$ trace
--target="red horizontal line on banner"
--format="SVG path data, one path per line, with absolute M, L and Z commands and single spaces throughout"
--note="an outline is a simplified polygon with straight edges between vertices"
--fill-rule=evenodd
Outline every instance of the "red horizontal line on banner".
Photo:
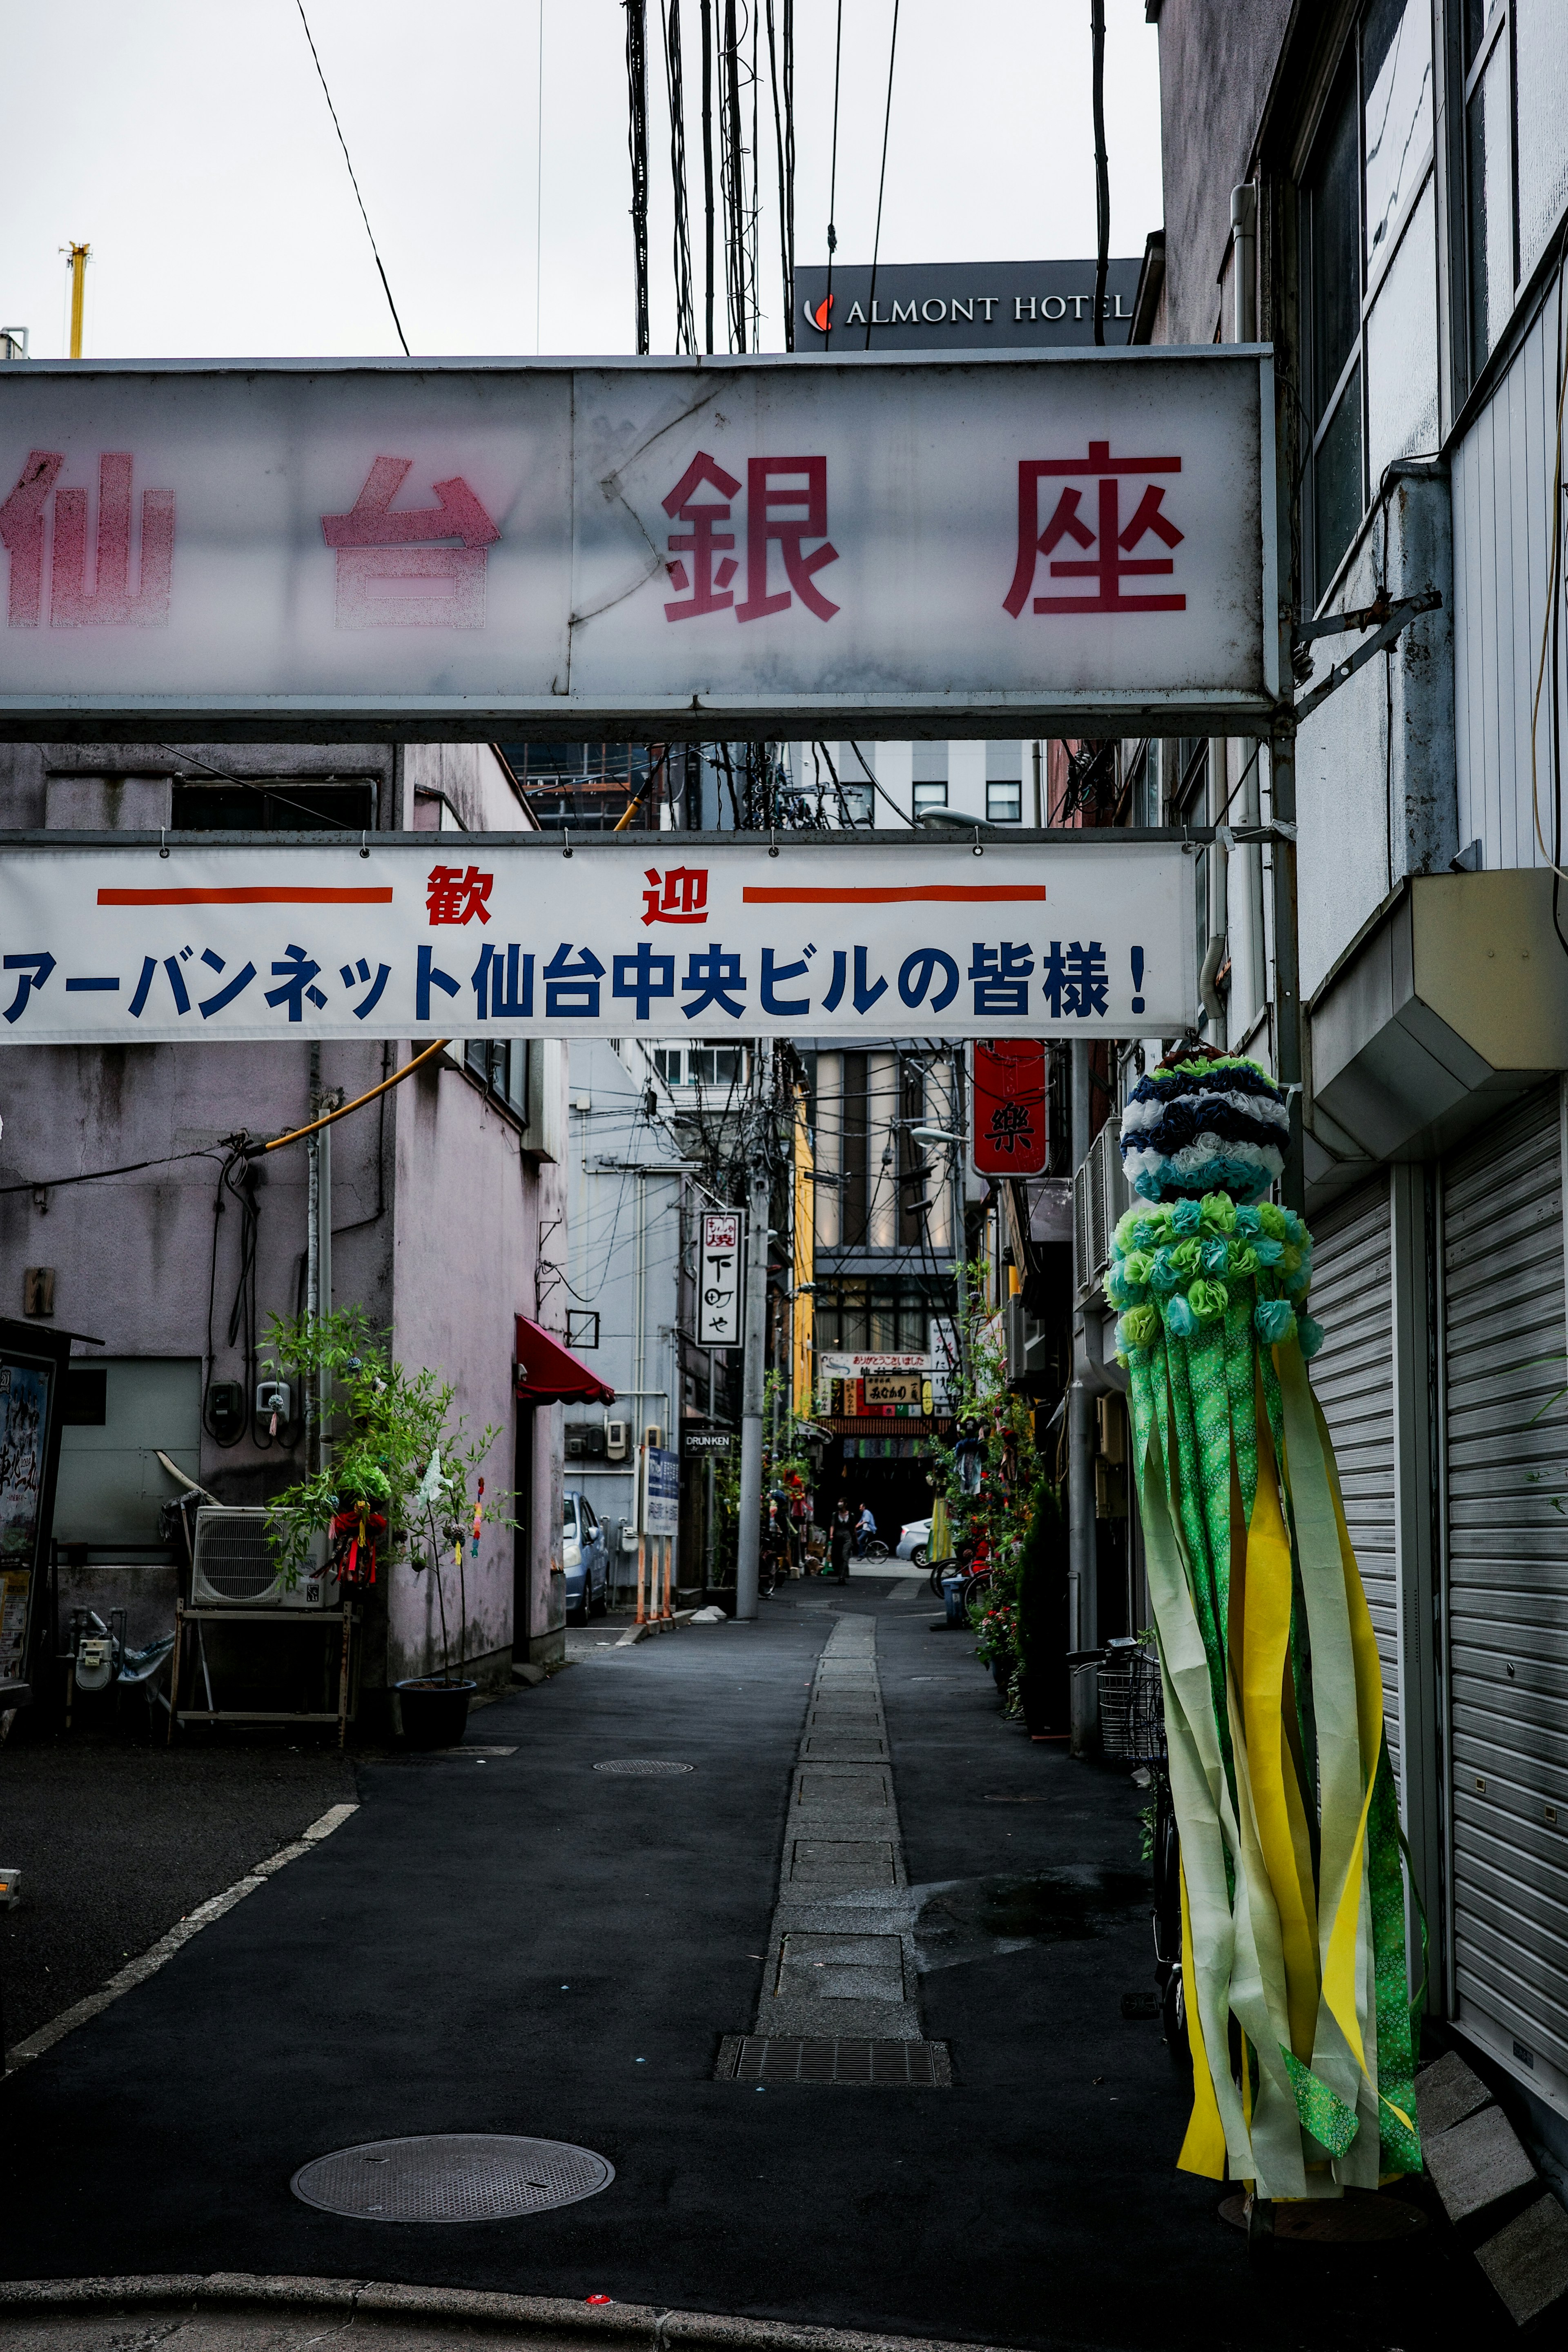
M 938 902 L 977 903 L 981 902 L 1044 901 L 1047 895 L 1044 885 L 1013 885 L 974 886 L 947 884 L 889 887 L 743 887 L 742 902 L 769 904 L 836 905 Z
M 147 907 L 220 904 L 224 905 L 391 904 L 394 893 L 391 886 L 353 888 L 318 887 L 248 886 L 232 887 L 99 888 L 98 905 L 115 907 Z

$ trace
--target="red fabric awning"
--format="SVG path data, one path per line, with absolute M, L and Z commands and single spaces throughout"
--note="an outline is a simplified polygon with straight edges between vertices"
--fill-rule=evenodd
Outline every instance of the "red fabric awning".
M 615 1401 L 615 1391 L 550 1333 L 524 1316 L 516 1316 L 516 1360 L 515 1392 L 519 1401 L 533 1403 L 565 1402 L 609 1404 Z

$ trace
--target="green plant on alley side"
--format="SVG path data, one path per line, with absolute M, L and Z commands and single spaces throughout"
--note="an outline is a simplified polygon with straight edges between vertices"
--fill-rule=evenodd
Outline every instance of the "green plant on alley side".
M 954 1544 L 983 1548 L 993 1578 L 987 1599 L 972 1606 L 979 1657 L 989 1665 L 1012 1661 L 1007 1699 L 1008 1712 L 1018 1713 L 1032 1648 L 1036 1664 L 1042 1666 L 1049 1639 L 1060 1649 L 1060 1631 L 1050 1613 L 1062 1541 L 1059 1499 L 1034 1450 L 1032 1414 L 1027 1402 L 1008 1390 L 999 1318 L 973 1303 L 968 1318 L 968 1375 L 956 1385 L 954 1442 L 935 1447 L 931 1484 L 947 1504 Z M 968 1268 L 971 1302 L 985 1300 L 991 1269 L 981 1260 Z
M 425 1536 L 436 1554 L 460 1545 L 474 1513 L 480 1467 L 501 1432 L 492 1425 L 470 1438 L 464 1415 L 452 1416 L 455 1389 L 426 1367 L 411 1375 L 396 1361 L 361 1308 L 348 1307 L 322 1318 L 271 1318 L 266 1370 L 289 1372 L 313 1388 L 325 1375 L 332 1398 L 328 1460 L 317 1469 L 269 1499 L 268 1532 L 285 1583 L 296 1585 L 320 1533 L 350 1535 L 345 1521 L 380 1535 L 375 1548 L 389 1557 Z M 487 1497 L 484 1516 L 511 1525 Z

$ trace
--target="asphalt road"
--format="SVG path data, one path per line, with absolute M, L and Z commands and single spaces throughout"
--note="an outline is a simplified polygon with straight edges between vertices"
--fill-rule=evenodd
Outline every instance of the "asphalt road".
M 291 1748 L 280 1740 L 222 1747 L 148 1745 L 80 1730 L 32 1744 L 14 1735 L 0 1750 L 0 1864 L 23 1872 L 21 1903 L 0 1912 L 0 1992 L 7 2048 L 85 1997 L 203 1902 L 287 1843 L 334 1805 L 356 1798 L 353 1766 L 331 1747 Z
M 189 1943 L 168 1966 L 0 2088 L 0 2274 L 12 2277 L 225 2272 L 387 2279 L 642 2304 L 1027 2347 L 1258 2347 L 1364 2352 L 1493 2333 L 1467 2265 L 1433 2236 L 1390 2250 L 1279 2248 L 1264 2268 L 1217 2215 L 1219 2188 L 1174 2173 L 1188 2095 L 1152 2020 L 1123 2013 L 1152 1988 L 1134 1787 L 1007 1726 L 965 1637 L 931 1633 L 931 1606 L 864 1582 L 838 1597 L 795 1585 L 752 1626 L 696 1627 L 623 1650 L 579 1641 L 572 1670 L 476 1717 L 469 1738 L 516 1755 L 360 1765 L 361 1811 L 329 1840 Z M 794 1758 L 816 1654 L 837 1605 L 879 1617 L 878 1652 L 910 1880 L 923 1891 L 925 2032 L 952 2042 L 952 2089 L 756 2086 L 712 2079 L 720 2037 L 752 2024 Z M 615 2181 L 595 2198 L 517 2221 L 421 2228 L 339 2220 L 296 2201 L 288 2183 L 307 2158 L 359 2142 L 430 2131 L 515 2131 L 590 2147 L 615 2165 Z M 595 1761 L 668 1758 L 697 1769 L 659 1780 L 595 1775 Z

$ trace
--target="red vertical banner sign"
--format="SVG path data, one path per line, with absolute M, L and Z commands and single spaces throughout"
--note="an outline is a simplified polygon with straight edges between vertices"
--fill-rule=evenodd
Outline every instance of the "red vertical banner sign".
M 1002 1040 L 973 1045 L 972 1156 L 974 1171 L 979 1175 L 1028 1177 L 1043 1174 L 1047 1165 L 1045 1044 L 1040 1040 Z

